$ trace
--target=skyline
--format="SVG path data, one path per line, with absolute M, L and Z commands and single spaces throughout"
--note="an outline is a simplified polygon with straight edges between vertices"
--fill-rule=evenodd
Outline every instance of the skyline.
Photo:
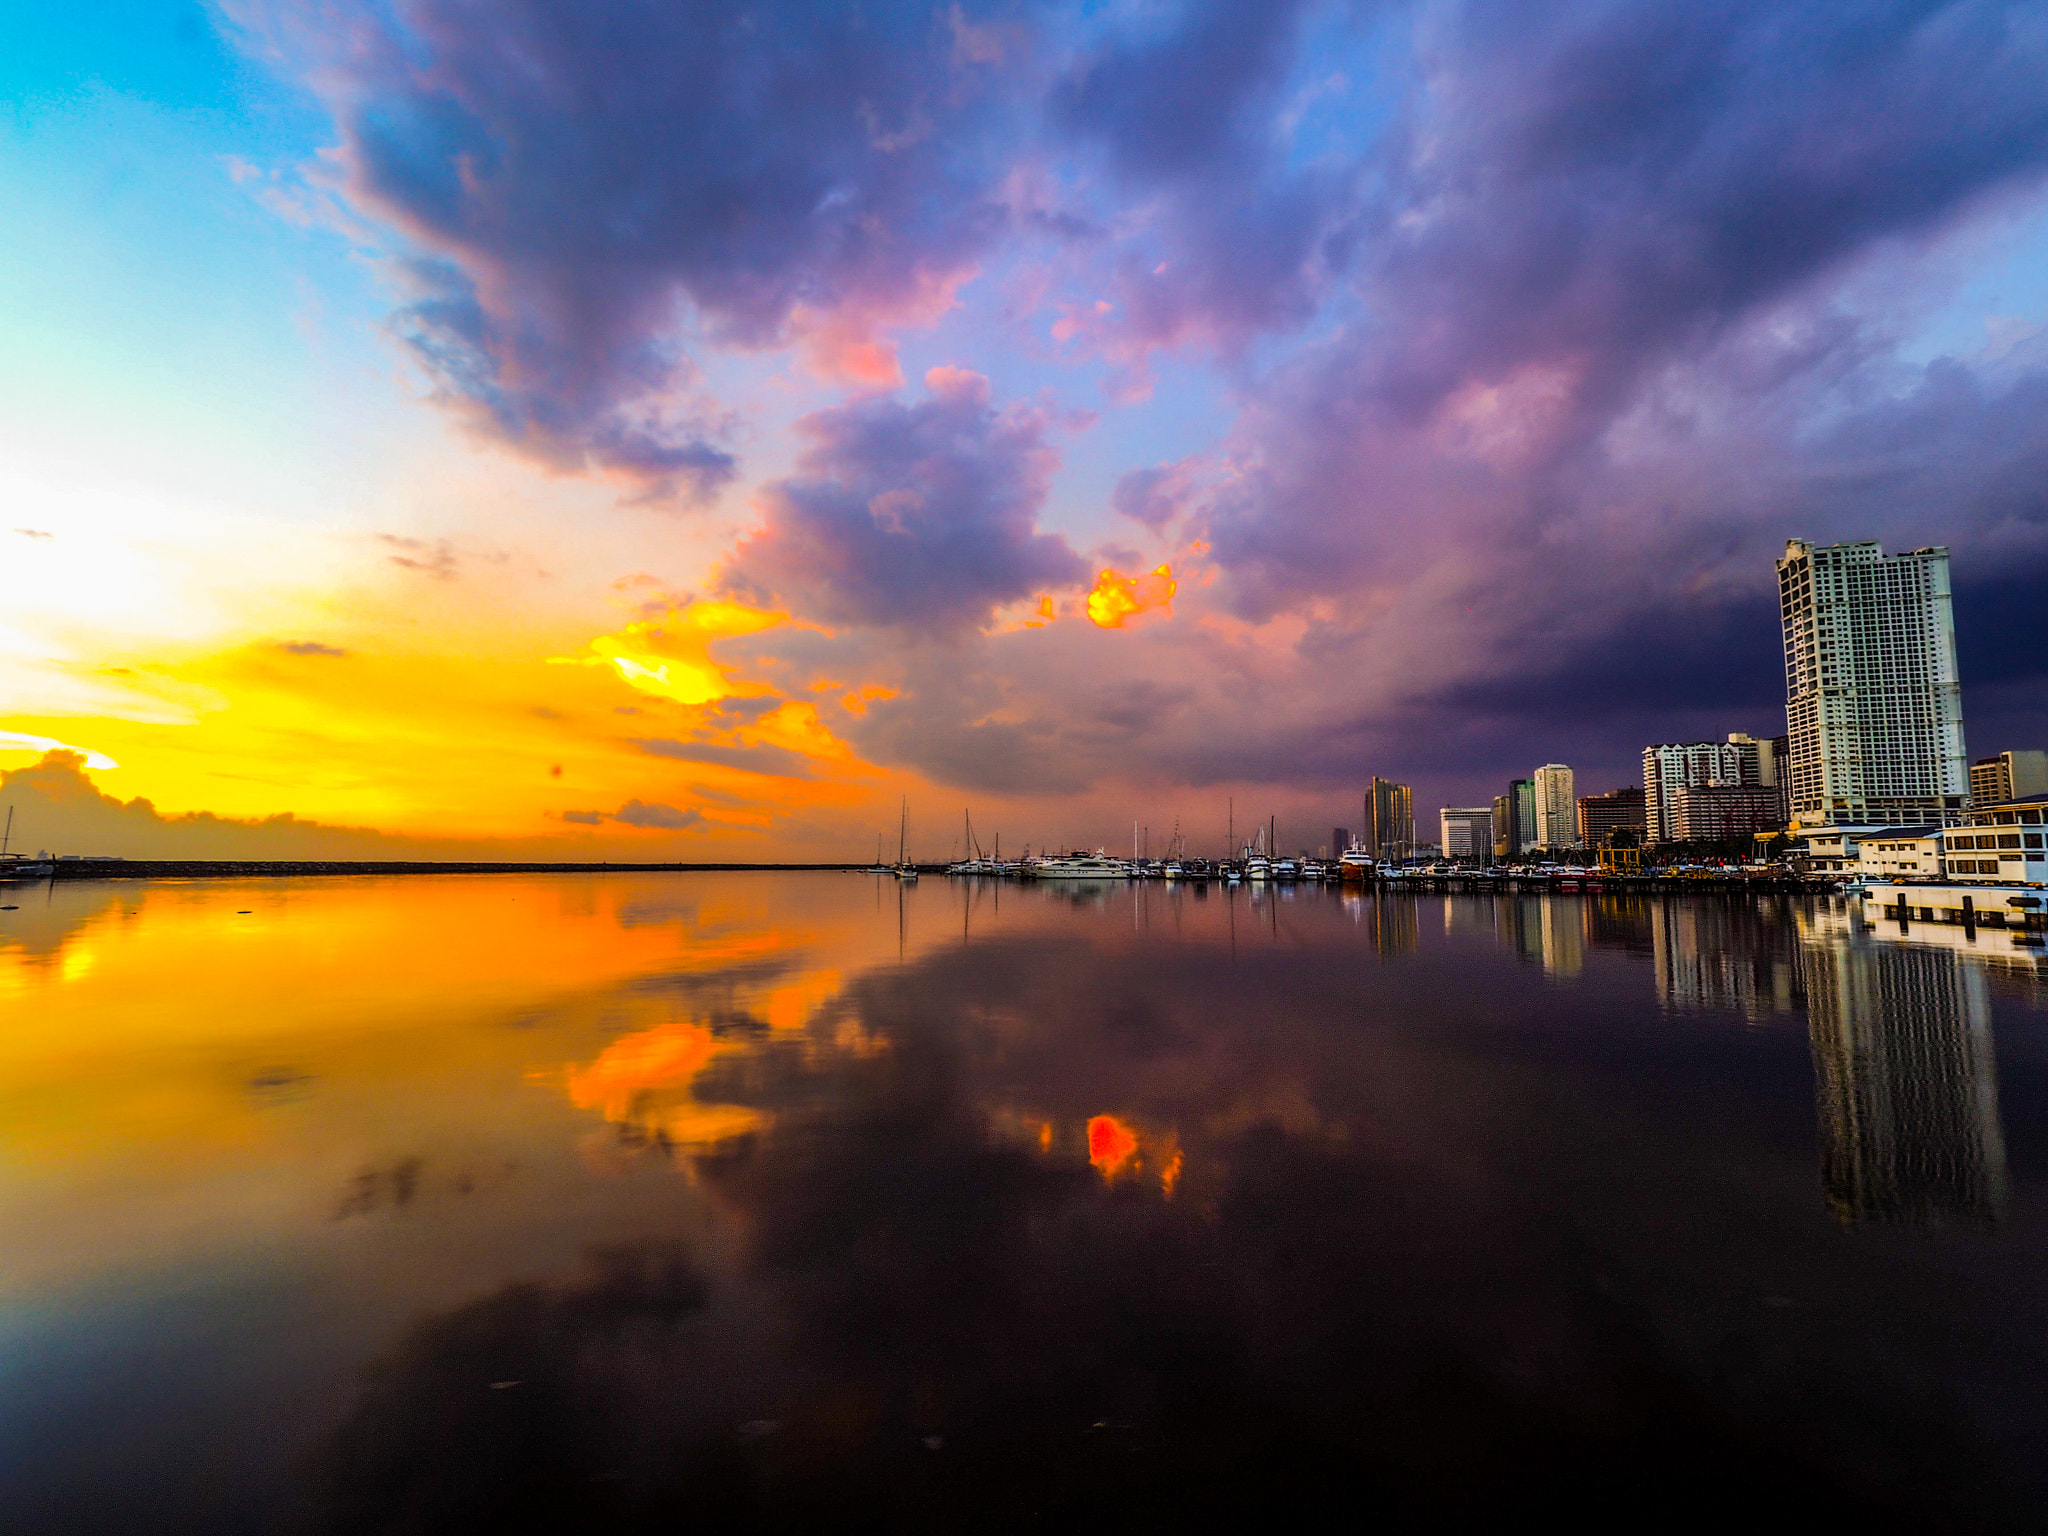
M 1539 16 L 1435 5 L 786 8 L 406 4 L 338 19 L 280 3 L 85 7 L 31 18 L 1 73 L 0 185 L 22 216 L 0 259 L 6 612 L 0 620 L 0 772 L 157 836 L 145 812 L 104 810 L 24 740 L 93 753 L 92 789 L 175 816 L 298 820 L 220 838 L 339 843 L 298 823 L 376 830 L 375 848 L 623 860 L 857 858 L 905 793 L 938 844 L 963 805 L 1011 842 L 1117 843 L 1133 817 L 1220 842 L 1225 804 L 1309 829 L 1353 822 L 1374 775 L 1414 786 L 1419 806 L 1477 806 L 1540 763 L 1571 763 L 1583 794 L 1635 781 L 1643 745 L 1785 731 L 1774 563 L 1787 538 L 1951 547 L 1968 759 L 2048 742 L 2048 661 L 2020 641 L 2048 570 L 2048 35 L 2022 6 L 1559 8 Z

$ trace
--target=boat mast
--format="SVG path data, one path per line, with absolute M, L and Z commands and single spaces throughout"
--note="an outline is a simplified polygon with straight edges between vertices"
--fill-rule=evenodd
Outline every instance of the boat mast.
M 1234 832 L 1234 796 L 1228 799 L 1228 826 L 1226 846 L 1226 858 L 1235 858 L 1239 855 L 1235 847 Z
M 899 868 L 904 866 L 906 862 L 907 836 L 907 796 L 905 796 L 902 803 L 899 833 Z
M 7 809 L 5 832 L 0 834 L 0 857 L 5 857 L 11 840 L 11 828 L 14 817 L 14 807 L 10 804 Z

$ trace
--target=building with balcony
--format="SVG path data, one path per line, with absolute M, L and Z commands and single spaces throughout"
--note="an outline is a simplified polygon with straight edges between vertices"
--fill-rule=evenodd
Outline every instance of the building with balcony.
M 1887 557 L 1875 540 L 1823 546 L 1793 539 L 1778 562 L 1787 681 L 1789 812 L 1795 826 L 1895 824 L 1959 820 L 1969 792 L 1947 549 L 1933 546 Z

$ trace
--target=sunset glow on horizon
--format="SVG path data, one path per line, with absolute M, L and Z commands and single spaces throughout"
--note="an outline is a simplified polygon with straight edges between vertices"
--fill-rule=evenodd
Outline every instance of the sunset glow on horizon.
M 1355 820 L 1373 774 L 1416 785 L 1415 807 L 1480 804 L 1533 763 L 1573 762 L 1585 792 L 1632 780 L 1644 742 L 1784 728 L 1771 558 L 1788 536 L 1951 546 L 1972 752 L 2048 741 L 2048 661 L 2014 639 L 2048 569 L 2038 467 L 2048 449 L 2048 41 L 1972 0 L 1947 24 L 1874 23 L 1838 6 L 1585 7 L 1481 16 L 1455 4 L 894 5 L 870 9 L 400 4 L 342 13 L 301 0 L 139 1 L 38 18 L 11 51 L 0 185 L 12 210 L 0 382 L 0 798 L 17 809 L 17 847 L 137 857 L 429 857 L 830 862 L 891 854 L 906 799 L 913 857 L 963 851 L 962 809 L 1007 847 L 1122 845 L 1134 820 L 1218 853 L 1231 811 L 1312 849 Z

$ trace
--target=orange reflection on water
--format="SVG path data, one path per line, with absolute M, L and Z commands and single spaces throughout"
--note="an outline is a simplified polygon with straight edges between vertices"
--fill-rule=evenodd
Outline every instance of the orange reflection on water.
M 1089 1160 L 1107 1179 L 1114 1179 L 1139 1149 L 1137 1133 L 1115 1116 L 1099 1115 L 1089 1119 L 1087 1128 Z
M 569 1067 L 566 1086 L 571 1103 L 581 1109 L 598 1109 L 611 1123 L 633 1126 L 654 1137 L 682 1146 L 709 1146 L 761 1128 L 765 1117 L 742 1105 L 701 1103 L 692 1092 L 695 1079 L 721 1047 L 709 1028 L 686 1022 L 674 1022 L 618 1038 L 586 1068 Z

